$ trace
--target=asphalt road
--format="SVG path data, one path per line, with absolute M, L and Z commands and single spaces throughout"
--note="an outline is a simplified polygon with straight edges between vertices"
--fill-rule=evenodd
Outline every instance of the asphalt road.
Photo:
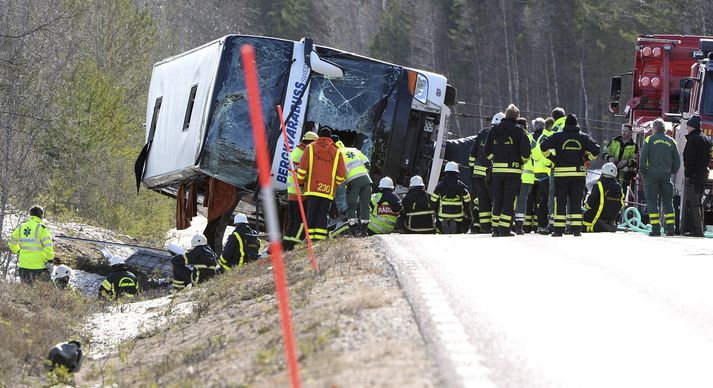
M 389 235 L 380 237 L 387 257 L 396 270 L 424 335 L 440 365 L 444 386 L 505 387 L 713 387 L 713 239 L 653 238 L 640 234 L 615 233 L 556 238 L 534 235 L 498 239 L 483 235 L 438 236 Z

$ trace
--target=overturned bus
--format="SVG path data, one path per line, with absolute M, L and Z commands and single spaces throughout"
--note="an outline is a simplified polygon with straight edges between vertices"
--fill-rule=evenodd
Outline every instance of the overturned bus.
M 188 220 L 195 209 L 193 203 L 201 196 L 209 209 L 209 225 L 222 216 L 227 219 L 243 195 L 256 192 L 257 178 L 254 146 L 250 124 L 240 47 L 246 43 L 254 46 L 267 134 L 272 160 L 272 180 L 278 192 L 287 190 L 288 159 L 276 107 L 280 105 L 284 108 L 289 145 L 294 146 L 301 138 L 303 123 L 310 121 L 333 128 L 347 146 L 359 148 L 370 158 L 372 178 L 377 181 L 383 176 L 391 176 L 396 184 L 407 185 L 410 177 L 417 174 L 422 176 L 432 191 L 437 183 L 442 166 L 451 105 L 455 102 L 455 92 L 444 76 L 388 63 L 331 48 L 313 45 L 311 40 L 305 38 L 299 42 L 259 36 L 229 35 L 157 63 L 153 67 L 146 112 L 146 143 L 135 165 L 137 188 L 142 181 L 147 188 L 177 197 L 179 211 L 186 208 Z

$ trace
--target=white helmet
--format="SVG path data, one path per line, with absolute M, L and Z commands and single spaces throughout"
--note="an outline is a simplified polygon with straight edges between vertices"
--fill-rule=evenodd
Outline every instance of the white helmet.
M 394 186 L 393 181 L 391 178 L 387 177 L 383 177 L 380 181 L 378 187 L 382 189 L 394 189 Z
M 503 118 L 505 118 L 505 114 L 503 112 L 499 112 L 493 116 L 491 121 L 491 125 L 496 125 L 500 123 Z
M 242 223 L 246 223 L 247 225 L 248 221 L 247 216 L 243 213 L 237 213 L 234 218 L 233 225 L 241 224 Z
M 110 265 L 112 266 L 120 264 L 123 264 L 125 261 L 123 257 L 117 255 L 113 255 L 109 260 Z
M 207 240 L 205 236 L 201 234 L 197 234 L 193 236 L 191 240 L 191 244 L 194 248 L 198 246 L 207 245 Z
M 616 177 L 618 173 L 617 166 L 612 163 L 607 163 L 602 166 L 601 172 L 603 176 L 610 177 Z
M 445 172 L 459 172 L 459 168 L 457 163 L 452 161 L 450 162 L 448 162 L 445 167 Z
M 410 187 L 424 187 L 425 185 L 421 176 L 417 175 L 416 175 L 410 178 Z
M 71 268 L 66 265 L 59 265 L 54 267 L 51 277 L 52 280 L 56 280 L 62 278 L 70 277 L 71 276 L 73 272 Z

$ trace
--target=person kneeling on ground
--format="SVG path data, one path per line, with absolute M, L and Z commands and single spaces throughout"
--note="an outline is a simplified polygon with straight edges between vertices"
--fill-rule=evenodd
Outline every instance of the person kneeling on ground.
M 469 230 L 472 219 L 470 203 L 471 199 L 470 194 L 466 186 L 460 179 L 458 163 L 454 162 L 447 162 L 444 172 L 443 177 L 436 187 L 430 199 L 432 203 L 433 208 L 436 212 L 436 224 L 439 233 L 446 234 L 460 234 L 465 233 Z
M 185 253 L 174 256 L 171 260 L 173 267 L 173 286 L 175 290 L 182 290 L 190 284 L 195 284 L 208 279 L 216 274 L 217 258 L 213 250 L 208 246 L 206 237 L 201 234 L 197 234 L 192 237 L 191 244 L 193 249 Z M 192 266 L 192 271 L 188 266 Z
M 250 228 L 246 215 L 242 213 L 238 213 L 234 218 L 234 223 L 235 229 L 228 239 L 219 260 L 221 270 L 229 271 L 235 266 L 240 267 L 246 262 L 251 262 L 259 259 L 259 251 L 260 245 L 257 232 Z
M 430 203 L 430 196 L 425 190 L 425 186 L 423 180 L 420 176 L 416 175 L 410 179 L 410 185 L 409 190 L 402 202 L 403 211 L 398 220 L 399 228 L 403 233 L 412 234 L 427 234 L 435 232 L 434 219 L 435 212 L 433 210 Z
M 129 271 L 127 266 L 123 258 L 119 256 L 112 256 L 109 260 L 111 267 L 111 271 L 101 284 L 99 291 L 99 298 L 117 299 L 124 296 L 129 297 L 135 297 L 139 292 L 139 284 L 135 275 Z
M 601 178 L 593 188 L 585 204 L 586 211 L 583 217 L 583 222 L 586 232 L 616 232 L 617 228 L 617 220 L 620 212 L 624 205 L 623 200 L 623 192 L 622 187 L 617 180 L 617 167 L 612 163 L 607 163 L 602 167 L 601 174 Z
M 388 177 L 383 177 L 378 184 L 379 191 L 371 196 L 370 209 L 370 219 L 367 231 L 368 235 L 381 234 L 389 234 L 395 229 L 398 217 L 402 208 L 400 199 L 393 193 L 394 185 L 392 179 Z
M 66 265 L 62 264 L 60 265 L 54 266 L 52 273 L 51 278 L 57 289 L 67 289 L 69 285 L 69 280 L 73 273 L 72 269 Z

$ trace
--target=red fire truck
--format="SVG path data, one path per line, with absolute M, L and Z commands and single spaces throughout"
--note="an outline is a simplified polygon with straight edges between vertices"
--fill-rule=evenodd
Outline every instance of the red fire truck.
M 685 122 L 694 113 L 699 114 L 702 120 L 701 129 L 709 136 L 713 135 L 713 60 L 708 59 L 713 50 L 713 37 L 670 35 L 640 35 L 634 45 L 634 62 L 633 71 L 612 77 L 609 110 L 619 117 L 626 117 L 633 126 L 635 138 L 640 147 L 650 130 L 651 122 L 658 118 L 665 119 L 669 134 L 676 139 L 680 153 L 685 145 Z M 619 101 L 622 93 L 622 79 L 626 76 L 631 77 L 631 96 L 622 111 Z M 707 225 L 713 223 L 713 200 L 709 183 L 704 204 Z M 633 188 L 634 202 L 640 203 L 644 202 L 642 178 L 638 177 Z M 683 167 L 676 176 L 675 185 L 675 195 L 681 199 L 683 191 Z

